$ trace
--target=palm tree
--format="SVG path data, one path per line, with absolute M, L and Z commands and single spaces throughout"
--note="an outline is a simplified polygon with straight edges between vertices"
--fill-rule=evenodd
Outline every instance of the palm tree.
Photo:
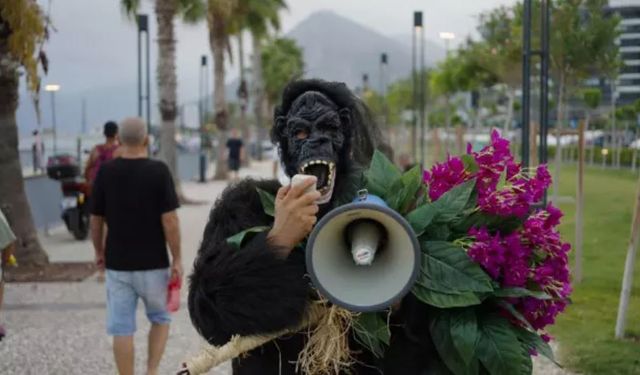
M 42 51 L 42 47 L 47 35 L 46 19 L 35 0 L 0 1 L 0 135 L 0 197 L 0 205 L 18 239 L 16 256 L 21 264 L 43 266 L 48 264 L 48 257 L 40 245 L 27 198 L 25 193 L 21 166 L 18 149 L 18 133 L 15 113 L 18 105 L 19 68 L 23 66 L 27 79 L 28 89 L 32 94 L 36 108 L 38 108 L 38 96 L 40 85 L 38 74 L 38 66 L 40 62 L 46 73 L 47 65 L 46 57 Z
M 262 131 L 263 113 L 262 104 L 264 100 L 264 84 L 262 80 L 262 68 L 261 53 L 263 39 L 268 36 L 270 28 L 278 32 L 280 25 L 279 11 L 286 8 L 285 2 L 281 0 L 239 0 L 235 15 L 231 32 L 237 34 L 238 40 L 238 59 L 240 67 L 240 86 L 238 94 L 241 103 L 240 126 L 242 130 L 244 139 L 249 139 L 249 130 L 246 121 L 247 87 L 243 54 L 243 30 L 248 29 L 252 35 L 254 52 L 252 65 L 253 73 L 254 95 L 255 93 L 254 107 L 258 129 Z
M 175 133 L 176 129 L 175 121 L 177 116 L 177 79 L 175 70 L 176 66 L 174 27 L 173 20 L 179 13 L 186 22 L 196 22 L 202 14 L 202 2 L 195 0 L 155 0 L 155 12 L 157 23 L 157 36 L 159 56 L 157 62 L 157 82 L 160 102 L 159 106 L 161 118 L 160 156 L 167 165 L 172 174 L 179 197 L 184 200 L 177 173 Z M 140 6 L 140 0 L 121 0 L 122 7 L 127 15 L 134 16 Z
M 268 116 L 268 110 L 263 73 L 263 66 L 262 55 L 263 43 L 269 33 L 269 28 L 278 31 L 280 27 L 279 11 L 288 8 L 284 0 L 243 0 L 248 4 L 247 8 L 246 19 L 247 26 L 252 36 L 253 51 L 252 60 L 253 106 L 258 134 L 258 160 L 262 159 L 261 148 L 260 146 L 263 139 L 266 139 L 266 127 L 264 123 L 264 118 Z
M 219 180 L 226 179 L 227 175 L 227 166 L 225 162 L 225 146 L 227 138 L 227 133 L 228 119 L 229 115 L 225 95 L 225 80 L 224 57 L 225 51 L 229 49 L 230 36 L 232 35 L 233 18 L 237 13 L 238 0 L 208 0 L 207 7 L 206 16 L 209 33 L 209 41 L 213 56 L 214 64 L 214 101 L 215 123 L 218 130 L 218 140 L 216 168 L 214 179 Z

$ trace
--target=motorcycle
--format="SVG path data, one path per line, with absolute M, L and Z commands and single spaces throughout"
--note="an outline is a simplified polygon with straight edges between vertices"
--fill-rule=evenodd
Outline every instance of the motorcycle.
M 49 157 L 47 165 L 47 173 L 49 177 L 60 182 L 63 195 L 60 205 L 61 209 L 61 216 L 67 228 L 77 240 L 84 240 L 88 237 L 89 229 L 89 209 L 88 205 L 89 187 L 86 181 L 81 175 L 79 164 L 74 156 L 67 154 L 62 154 Z

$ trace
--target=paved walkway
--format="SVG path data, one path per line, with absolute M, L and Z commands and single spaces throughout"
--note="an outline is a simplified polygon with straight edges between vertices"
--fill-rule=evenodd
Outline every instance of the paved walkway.
M 8 375 L 83 374 L 115 374 L 110 338 L 105 334 L 105 300 L 104 285 L 94 277 L 79 283 L 12 283 L 7 285 L 2 320 L 8 329 L 8 335 L 0 344 L 0 374 Z M 188 198 L 206 202 L 202 204 L 184 206 L 179 211 L 183 240 L 182 245 L 185 269 L 189 270 L 196 253 L 211 205 L 226 186 L 225 182 L 211 182 L 207 184 L 184 183 L 183 188 Z M 186 308 L 186 293 L 182 293 L 182 308 L 175 314 L 166 351 L 161 364 L 160 374 L 173 374 L 185 358 L 198 352 L 203 342 L 191 325 Z M 51 231 L 49 236 L 42 236 L 41 240 L 52 262 L 71 261 L 92 261 L 93 251 L 89 241 L 76 241 L 63 227 Z M 136 353 L 136 374 L 144 374 L 146 359 L 146 336 L 149 326 L 140 304 L 137 318 L 138 330 L 135 337 Z M 252 169 L 242 170 L 242 175 L 267 177 L 272 169 L 269 163 L 254 163 Z M 537 373 L 559 375 L 550 364 L 536 363 Z M 210 371 L 215 375 L 230 375 L 229 363 Z

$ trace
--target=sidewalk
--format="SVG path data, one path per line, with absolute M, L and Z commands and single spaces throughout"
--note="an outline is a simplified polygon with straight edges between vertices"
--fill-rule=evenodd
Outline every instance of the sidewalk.
M 0 344 L 0 374 L 6 375 L 87 374 L 115 374 L 110 337 L 105 334 L 105 300 L 104 285 L 94 277 L 79 283 L 11 283 L 6 286 L 4 306 L 0 318 L 8 330 L 8 335 Z M 226 186 L 226 182 L 210 182 L 206 184 L 190 182 L 182 184 L 187 198 L 207 203 L 183 206 L 179 211 L 182 233 L 182 244 L 185 272 L 189 274 L 202 234 L 212 204 Z M 186 307 L 187 293 L 183 292 L 181 296 L 181 309 L 174 315 L 167 347 L 160 368 L 160 374 L 174 374 L 184 360 L 198 352 L 204 343 L 191 324 Z M 64 227 L 52 229 L 49 236 L 40 236 L 41 240 L 52 262 L 93 261 L 93 251 L 90 241 L 75 241 Z M 135 336 L 136 354 L 136 374 L 144 374 L 146 361 L 146 339 L 149 326 L 140 303 L 137 316 L 138 329 Z M 272 171 L 270 162 L 253 162 L 252 168 L 242 170 L 240 175 L 267 179 Z M 547 375 L 560 375 L 565 373 L 547 360 L 534 360 L 534 374 Z M 232 372 L 228 363 L 210 371 L 214 375 L 228 375 Z
M 0 375 L 46 374 L 115 374 L 110 337 L 105 332 L 105 301 L 104 284 L 98 282 L 94 277 L 79 283 L 9 283 L 5 289 L 5 301 L 0 317 L 8 331 L 8 335 L 0 344 Z M 184 192 L 189 199 L 207 202 L 199 205 L 185 205 L 179 211 L 182 234 L 182 248 L 185 270 L 188 275 L 202 237 L 202 233 L 212 204 L 227 184 L 218 181 L 201 184 L 191 182 L 183 183 Z M 184 288 L 181 298 L 181 309 L 174 315 L 166 351 L 161 364 L 160 374 L 173 374 L 186 358 L 197 353 L 204 342 L 193 328 L 186 309 L 187 295 Z M 76 241 L 63 227 L 51 229 L 49 236 L 40 235 L 41 240 L 52 262 L 76 262 L 93 260 L 93 251 L 90 241 Z M 142 304 L 139 304 L 137 320 L 138 328 L 135 339 L 136 351 L 136 374 L 144 374 L 146 361 L 146 336 L 149 327 Z M 251 168 L 242 170 L 240 175 L 267 178 L 271 172 L 271 164 L 267 162 L 254 162 Z M 228 364 L 213 370 L 211 374 L 226 375 L 231 372 Z

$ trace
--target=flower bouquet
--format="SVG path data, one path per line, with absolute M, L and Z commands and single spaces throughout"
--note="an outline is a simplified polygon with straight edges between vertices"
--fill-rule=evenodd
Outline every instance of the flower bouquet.
M 411 292 L 422 302 L 432 307 L 433 314 L 427 317 L 433 342 L 444 363 L 452 374 L 529 374 L 532 370 L 531 356 L 539 353 L 553 360 L 553 354 L 548 344 L 550 338 L 545 329 L 566 306 L 571 289 L 568 266 L 569 244 L 562 241 L 557 229 L 562 213 L 552 205 L 537 207 L 552 180 L 544 164 L 533 170 L 525 170 L 515 162 L 509 148 L 509 142 L 494 131 L 489 145 L 474 153 L 469 146 L 465 155 L 452 157 L 424 172 L 418 166 L 403 174 L 381 153 L 377 151 L 365 176 L 368 191 L 383 198 L 389 206 L 399 212 L 409 221 L 420 241 L 423 259 L 421 273 Z M 360 315 L 354 323 L 356 337 L 374 353 L 381 354 L 389 339 L 385 313 L 368 313 Z

